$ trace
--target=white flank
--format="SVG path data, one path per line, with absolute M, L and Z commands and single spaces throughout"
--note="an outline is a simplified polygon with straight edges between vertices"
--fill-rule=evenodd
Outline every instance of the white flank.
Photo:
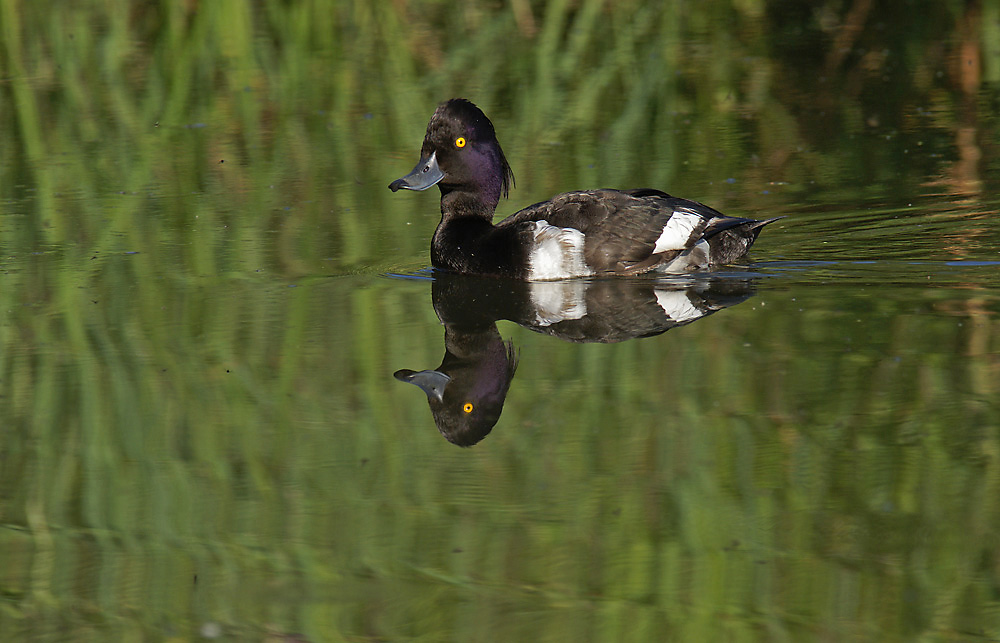
M 583 318 L 587 313 L 585 295 L 588 285 L 583 281 L 575 280 L 562 282 L 546 282 L 530 283 L 530 296 L 535 312 L 535 320 L 538 325 L 545 326 L 566 320 L 573 320 Z
M 665 225 L 661 234 L 655 244 L 653 253 L 658 253 L 670 250 L 682 250 L 688 247 L 693 230 L 705 220 L 698 214 L 678 209 L 672 215 Z
M 694 306 L 684 290 L 656 290 L 655 294 L 657 302 L 669 319 L 677 323 L 681 323 L 697 319 L 705 314 Z
M 589 275 L 593 274 L 584 261 L 584 233 L 572 228 L 561 228 L 549 225 L 545 220 L 535 221 L 534 244 L 529 254 L 529 280 L 536 281 L 555 280 Z

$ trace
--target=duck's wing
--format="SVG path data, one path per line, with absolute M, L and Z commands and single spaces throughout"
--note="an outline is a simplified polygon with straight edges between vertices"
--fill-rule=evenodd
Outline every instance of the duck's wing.
M 661 191 L 652 189 L 638 189 L 629 191 L 601 190 L 563 193 L 550 200 L 532 205 L 501 221 L 497 228 L 518 227 L 525 229 L 530 222 L 537 229 L 541 222 L 556 229 L 577 231 L 584 239 L 583 259 L 594 273 L 636 274 L 651 270 L 690 249 L 702 239 L 712 220 L 724 215 L 699 203 L 673 197 Z

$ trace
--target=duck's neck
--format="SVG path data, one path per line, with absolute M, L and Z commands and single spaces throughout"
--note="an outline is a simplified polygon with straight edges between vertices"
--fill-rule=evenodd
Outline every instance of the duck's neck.
M 471 191 L 439 184 L 441 192 L 441 204 L 442 220 L 444 221 L 450 218 L 475 217 L 484 219 L 488 222 L 492 222 L 493 216 L 499 200 L 499 191 L 494 194 L 479 190 Z

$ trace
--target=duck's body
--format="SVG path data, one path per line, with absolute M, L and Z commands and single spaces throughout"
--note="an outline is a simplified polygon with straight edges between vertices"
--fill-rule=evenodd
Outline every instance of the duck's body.
M 443 103 L 431 118 L 421 151 L 421 160 L 411 173 L 388 186 L 393 190 L 404 189 L 424 190 L 436 184 L 440 187 L 442 218 L 432 239 L 431 257 L 434 267 L 461 273 L 502 276 L 523 280 L 539 281 L 598 275 L 634 275 L 650 271 L 687 272 L 732 263 L 744 256 L 763 226 L 777 219 L 760 221 L 726 216 L 703 204 L 675 197 L 654 189 L 613 190 L 609 189 L 565 193 L 522 210 L 493 225 L 492 220 L 501 193 L 505 195 L 514 180 L 490 121 L 472 102 L 457 98 Z

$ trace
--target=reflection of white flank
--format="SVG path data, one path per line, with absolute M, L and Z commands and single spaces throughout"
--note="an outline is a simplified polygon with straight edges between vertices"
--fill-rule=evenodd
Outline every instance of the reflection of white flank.
M 672 215 L 665 225 L 661 234 L 654 245 L 654 254 L 670 250 L 682 250 L 688 247 L 693 230 L 705 220 L 699 215 L 679 208 Z
M 530 297 L 535 311 L 535 322 L 542 327 L 566 320 L 580 319 L 587 314 L 585 295 L 587 288 L 587 284 L 581 281 L 567 281 L 565 282 L 538 282 L 529 284 Z
M 657 302 L 668 318 L 677 323 L 689 322 L 702 316 L 704 313 L 694 306 L 684 290 L 654 290 Z
M 584 261 L 584 233 L 572 228 L 561 228 L 549 225 L 545 220 L 535 221 L 534 244 L 529 254 L 529 280 L 536 281 L 562 279 L 593 274 Z

